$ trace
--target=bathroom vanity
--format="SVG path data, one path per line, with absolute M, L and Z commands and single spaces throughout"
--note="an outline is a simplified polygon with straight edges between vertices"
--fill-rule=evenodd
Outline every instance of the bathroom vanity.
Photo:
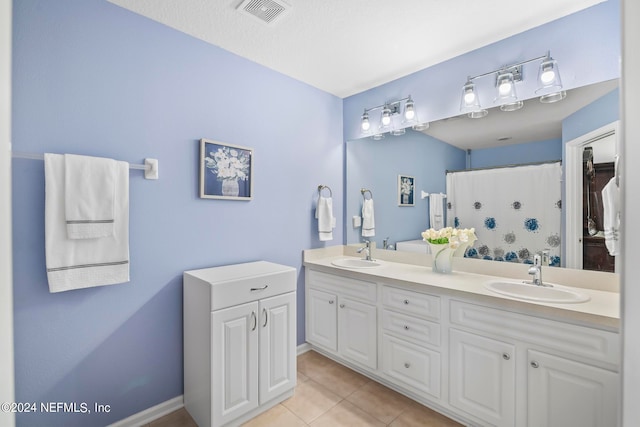
M 305 251 L 306 337 L 312 348 L 460 422 L 476 426 L 531 426 L 596 427 L 617 425 L 620 358 L 619 313 L 619 296 L 618 292 L 598 289 L 602 284 L 579 290 L 590 297 L 588 302 L 560 304 L 524 301 L 495 294 L 485 287 L 486 283 L 499 277 L 473 271 L 473 264 L 445 275 L 431 272 L 428 255 L 376 252 L 373 257 L 388 255 L 388 259 L 378 260 L 379 266 L 368 268 L 346 268 L 334 266 L 333 262 L 356 254 L 348 247 Z M 509 265 L 503 270 L 515 280 L 521 268 L 521 279 L 528 279 L 525 265 Z M 548 267 L 545 273 L 555 279 L 561 279 L 566 272 L 550 272 Z
M 184 405 L 199 427 L 236 426 L 291 396 L 296 383 L 296 268 L 261 261 L 249 263 L 187 271 L 183 274 L 184 318 Z

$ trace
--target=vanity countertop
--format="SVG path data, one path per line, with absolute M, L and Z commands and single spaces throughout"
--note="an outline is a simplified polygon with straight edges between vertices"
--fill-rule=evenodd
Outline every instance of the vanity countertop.
M 588 295 L 591 300 L 581 303 L 551 303 L 521 300 L 497 294 L 485 288 L 485 283 L 491 280 L 504 279 L 505 276 L 483 274 L 455 270 L 450 274 L 443 274 L 432 272 L 429 260 L 420 265 L 414 261 L 409 263 L 380 259 L 382 265 L 372 268 L 353 269 L 334 266 L 331 261 L 350 256 L 348 248 L 338 246 L 305 251 L 304 266 L 330 273 L 337 273 L 357 279 L 373 281 L 382 281 L 387 284 L 397 284 L 417 290 L 482 302 L 507 310 L 616 332 L 619 330 L 620 306 L 620 296 L 618 292 L 578 287 L 579 291 Z M 525 266 L 519 265 L 523 270 L 521 279 L 528 279 Z M 568 285 L 562 282 L 550 280 L 561 285 Z M 356 259 L 361 257 L 352 256 Z

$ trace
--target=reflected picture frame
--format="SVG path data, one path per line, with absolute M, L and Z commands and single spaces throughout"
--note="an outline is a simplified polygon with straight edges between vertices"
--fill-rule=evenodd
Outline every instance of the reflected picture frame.
M 415 206 L 415 177 L 407 175 L 398 175 L 398 179 L 397 183 L 398 189 L 398 206 L 404 207 L 407 206 Z

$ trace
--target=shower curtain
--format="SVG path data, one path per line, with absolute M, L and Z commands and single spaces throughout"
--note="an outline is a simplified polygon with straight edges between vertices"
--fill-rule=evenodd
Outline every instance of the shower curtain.
M 478 239 L 464 256 L 491 260 L 528 263 L 533 263 L 533 257 L 536 253 L 546 249 L 550 251 L 550 265 L 560 266 L 561 236 L 561 164 L 557 162 L 545 164 L 507 167 L 489 169 L 454 172 L 447 173 L 446 181 L 447 189 L 447 226 L 461 228 L 475 228 Z

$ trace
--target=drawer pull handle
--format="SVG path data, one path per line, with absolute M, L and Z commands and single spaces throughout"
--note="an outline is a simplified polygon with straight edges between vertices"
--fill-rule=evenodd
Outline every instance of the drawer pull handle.
M 407 299 L 406 299 L 402 302 L 406 305 L 410 304 L 409 303 L 409 300 Z
M 344 308 L 345 306 L 345 304 L 340 304 L 340 308 Z
M 257 326 L 257 317 L 255 311 L 252 311 L 251 316 L 253 320 L 253 326 L 251 330 L 251 331 L 255 331 Z
M 268 314 L 265 307 L 264 309 L 263 307 L 264 322 L 262 326 L 265 327 L 267 326 L 268 316 Z
M 329 304 L 334 304 L 334 300 L 329 300 Z
M 264 290 L 268 288 L 268 285 L 263 285 L 265 286 L 254 288 L 250 288 L 250 291 L 254 292 L 255 291 L 259 291 Z
M 404 365 L 405 368 L 410 368 L 411 364 L 407 362 L 405 362 Z
M 510 360 L 511 356 L 507 353 L 503 353 L 503 355 L 502 356 L 504 360 Z
M 535 368 L 539 368 L 539 363 L 536 361 L 531 361 L 530 363 L 531 367 Z
M 404 330 L 408 331 L 410 328 L 408 325 L 405 325 L 404 328 Z

